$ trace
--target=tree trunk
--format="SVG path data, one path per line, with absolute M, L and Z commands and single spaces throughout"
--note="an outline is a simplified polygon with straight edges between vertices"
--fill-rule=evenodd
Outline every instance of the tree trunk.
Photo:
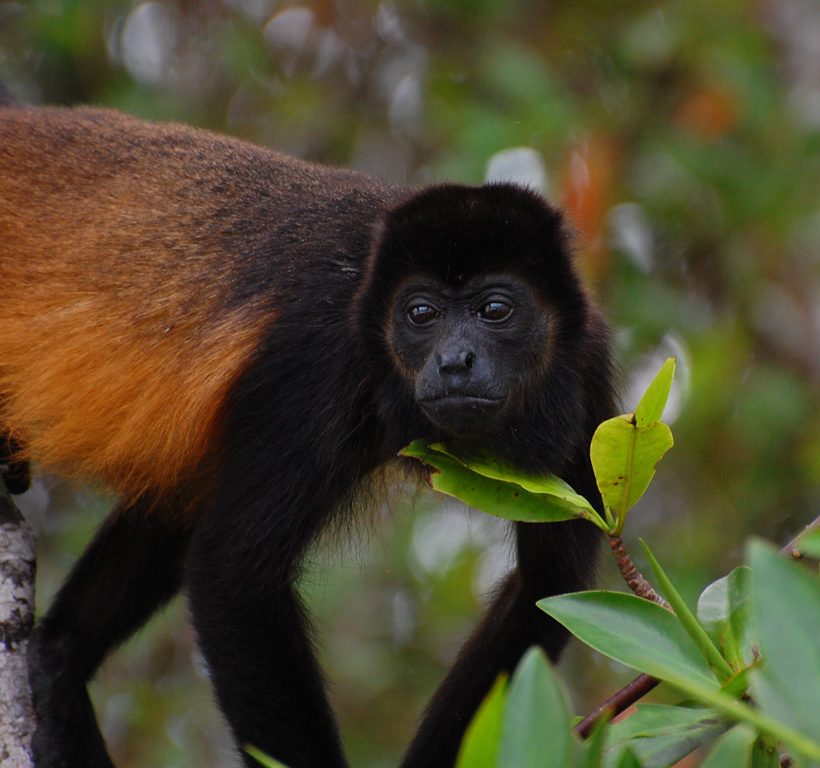
M 35 542 L 31 531 L 25 520 L 6 492 L 0 475 L 0 768 L 34 768 L 31 753 L 31 741 L 35 726 L 27 668 L 27 648 L 34 618 Z

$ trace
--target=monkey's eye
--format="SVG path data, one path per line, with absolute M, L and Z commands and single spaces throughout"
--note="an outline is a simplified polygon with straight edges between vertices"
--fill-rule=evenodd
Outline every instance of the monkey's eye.
M 428 304 L 420 303 L 411 306 L 407 312 L 407 316 L 411 323 L 417 326 L 426 326 L 432 324 L 439 318 L 440 314 L 436 308 Z
M 493 300 L 486 303 L 478 310 L 477 314 L 480 319 L 489 322 L 497 323 L 505 320 L 511 315 L 513 310 L 511 306 L 503 301 Z

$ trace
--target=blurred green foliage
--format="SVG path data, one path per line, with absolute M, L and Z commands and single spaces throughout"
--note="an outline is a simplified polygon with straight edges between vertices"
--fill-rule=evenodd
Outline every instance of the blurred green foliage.
M 820 494 L 820 291 L 817 278 L 820 243 L 820 70 L 815 45 L 820 9 L 806 0 L 693 0 L 687 3 L 512 0 L 319 0 L 300 3 L 269 0 L 0 0 L 0 77 L 27 102 L 107 104 L 152 119 L 174 119 L 226 132 L 315 160 L 360 168 L 394 181 L 420 184 L 449 178 L 480 183 L 491 158 L 518 146 L 533 149 L 547 195 L 564 207 L 577 230 L 580 262 L 616 327 L 627 409 L 662 359 L 674 352 L 680 361 L 672 408 L 677 446 L 632 518 L 633 531 L 647 536 L 685 594 L 739 562 L 738 543 L 749 531 L 781 541 L 817 511 Z M 507 558 L 503 530 L 421 493 L 411 511 L 397 493 L 392 514 L 376 510 L 371 527 L 381 529 L 343 557 L 319 558 L 305 585 L 320 624 L 323 649 L 351 760 L 359 768 L 392 766 L 412 733 L 419 711 L 477 613 L 480 596 Z M 219 716 L 212 707 L 181 604 L 107 664 L 96 685 L 97 703 L 119 766 L 231 765 Z M 53 483 L 34 490 L 27 503 L 35 517 L 48 505 L 41 568 L 41 608 L 105 506 Z M 566 655 L 579 711 L 618 685 L 609 667 L 575 647 Z

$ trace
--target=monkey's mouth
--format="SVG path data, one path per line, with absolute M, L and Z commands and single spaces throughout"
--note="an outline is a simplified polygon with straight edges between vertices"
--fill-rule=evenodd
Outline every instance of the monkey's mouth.
M 427 417 L 439 427 L 453 434 L 472 433 L 485 430 L 504 407 L 507 399 L 483 395 L 477 395 L 461 393 L 445 394 L 420 401 L 419 405 Z

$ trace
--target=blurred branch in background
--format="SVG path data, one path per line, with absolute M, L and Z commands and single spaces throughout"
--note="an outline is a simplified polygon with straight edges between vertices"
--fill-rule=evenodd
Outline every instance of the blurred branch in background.
M 752 532 L 779 541 L 816 514 L 820 492 L 820 289 L 817 278 L 820 249 L 820 6 L 812 0 L 695 0 L 689 3 L 504 0 L 320 0 L 300 3 L 277 0 L 108 0 L 0 2 L 0 78 L 28 102 L 107 104 L 147 118 L 179 120 L 230 133 L 311 159 L 355 167 L 391 180 L 417 182 L 513 177 L 531 183 L 567 209 L 575 225 L 581 262 L 616 326 L 626 403 L 669 353 L 680 361 L 668 419 L 675 419 L 676 461 L 663 469 L 633 518 L 685 592 L 730 569 L 742 556 L 730 546 Z M 417 714 L 509 555 L 502 528 L 421 493 L 411 516 L 397 495 L 394 514 L 377 514 L 384 530 L 340 565 L 320 563 L 304 585 L 323 616 L 320 625 L 351 761 L 362 768 L 393 765 L 413 730 Z M 133 654 L 101 676 L 97 699 L 119 765 L 230 765 L 230 756 L 219 752 L 219 720 L 191 663 L 192 638 L 178 605 L 133 646 Z M 99 515 L 97 500 L 42 481 L 21 503 L 49 531 L 42 544 L 41 606 Z M 579 712 L 626 681 L 576 647 L 568 654 Z M 167 738 L 145 739 L 152 727 Z M 169 721 L 166 711 L 188 713 Z

